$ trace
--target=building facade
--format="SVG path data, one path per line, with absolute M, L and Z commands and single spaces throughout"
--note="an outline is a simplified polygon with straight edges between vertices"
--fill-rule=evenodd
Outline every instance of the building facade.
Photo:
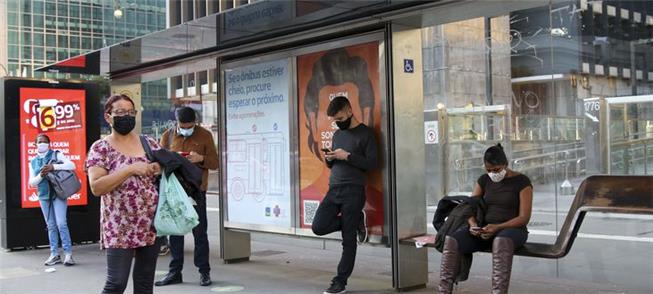
M 34 69 L 94 50 L 137 37 L 166 28 L 166 0 L 91 0 L 87 1 L 65 0 L 0 0 L 0 65 L 5 71 L 0 70 L 0 75 L 41 78 L 42 77 L 66 77 L 55 73 L 34 72 Z

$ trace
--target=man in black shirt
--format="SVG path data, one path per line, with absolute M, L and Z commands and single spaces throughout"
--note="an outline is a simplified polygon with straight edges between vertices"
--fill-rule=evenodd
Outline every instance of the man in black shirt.
M 328 294 L 339 293 L 345 293 L 345 288 L 347 281 L 353 270 L 357 246 L 357 236 L 360 242 L 366 241 L 367 234 L 363 209 L 365 204 L 365 172 L 377 167 L 377 144 L 373 129 L 359 122 L 353 115 L 351 106 L 347 98 L 339 96 L 330 101 L 327 111 L 327 115 L 334 120 L 339 129 L 334 133 L 332 141 L 332 150 L 324 149 L 327 166 L 332 170 L 329 180 L 329 190 L 317 210 L 312 225 L 313 232 L 317 235 L 324 235 L 341 230 L 343 251 L 337 270 L 337 274 L 332 280 L 331 286 L 324 293 Z

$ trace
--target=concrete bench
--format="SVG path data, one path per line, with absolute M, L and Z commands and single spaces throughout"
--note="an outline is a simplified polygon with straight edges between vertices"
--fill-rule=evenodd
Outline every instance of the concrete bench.
M 591 212 L 604 212 L 630 214 L 653 214 L 653 176 L 629 176 L 597 175 L 586 178 L 582 183 L 579 188 L 555 243 L 551 244 L 529 242 L 515 252 L 515 255 L 553 259 L 562 258 L 568 254 L 576 237 L 586 213 Z M 418 242 L 426 247 L 434 247 L 436 235 L 429 234 L 403 239 L 402 244 L 414 244 Z

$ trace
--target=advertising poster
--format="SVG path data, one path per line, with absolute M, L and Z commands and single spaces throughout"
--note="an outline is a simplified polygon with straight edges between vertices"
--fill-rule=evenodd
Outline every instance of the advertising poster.
M 371 42 L 364 44 L 307 54 L 297 57 L 297 66 L 299 109 L 299 129 L 300 185 L 300 216 L 301 228 L 310 228 L 318 205 L 327 193 L 330 171 L 326 165 L 321 148 L 330 148 L 333 135 L 338 128 L 326 114 L 327 106 L 335 96 L 346 96 L 352 105 L 354 116 L 361 122 L 375 129 L 378 142 L 381 137 L 381 101 L 379 71 L 379 42 Z M 367 201 L 365 207 L 370 235 L 383 235 L 384 214 L 383 199 L 383 180 L 381 168 L 368 172 L 366 193 Z M 383 163 L 379 158 L 379 167 Z
M 25 87 L 20 89 L 20 149 L 21 171 L 21 208 L 28 208 L 39 207 L 38 194 L 37 189 L 29 187 L 28 183 L 29 177 L 29 162 L 37 155 L 35 139 L 38 134 L 45 134 L 51 139 L 51 149 L 60 151 L 75 164 L 77 176 L 81 181 L 81 188 L 79 192 L 68 198 L 68 205 L 87 205 L 87 178 L 83 170 L 83 164 L 86 158 L 86 104 L 86 91 L 77 89 L 66 89 L 32 88 Z
M 274 226 L 286 228 L 291 228 L 291 189 L 290 173 L 289 86 L 288 59 L 254 64 L 225 70 L 225 78 L 227 134 L 227 207 L 229 222 Z

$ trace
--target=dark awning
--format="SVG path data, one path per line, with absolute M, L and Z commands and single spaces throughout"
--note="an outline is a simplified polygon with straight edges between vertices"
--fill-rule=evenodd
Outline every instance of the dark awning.
M 39 71 L 91 74 L 113 75 L 178 59 L 233 47 L 317 28 L 324 27 L 407 7 L 426 6 L 445 1 L 393 0 L 369 0 L 347 1 L 323 0 L 305 0 L 285 1 L 265 0 L 256 2 L 187 22 L 165 30 L 153 33 L 37 69 Z
M 100 49 L 86 54 L 77 56 L 37 69 L 37 71 L 42 71 L 60 73 L 74 73 L 81 74 L 100 75 Z

